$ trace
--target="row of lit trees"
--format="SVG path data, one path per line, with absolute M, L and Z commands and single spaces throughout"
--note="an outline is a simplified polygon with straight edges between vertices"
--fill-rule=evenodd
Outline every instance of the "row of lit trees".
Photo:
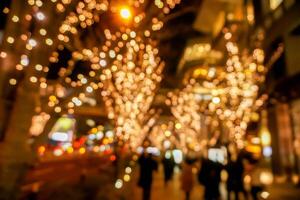
M 33 116 L 43 111 L 49 114 L 53 123 L 56 117 L 65 113 L 73 114 L 76 106 L 80 106 L 86 101 L 91 100 L 88 93 L 95 93 L 91 97 L 97 98 L 97 93 L 93 91 L 99 89 L 108 110 L 109 118 L 114 119 L 119 139 L 125 139 L 133 144 L 139 137 L 137 130 L 143 129 L 143 124 L 152 125 L 145 122 L 149 117 L 148 111 L 161 78 L 163 63 L 159 58 L 155 42 L 150 39 L 152 32 L 160 30 L 163 26 L 162 17 L 178 4 L 181 0 L 160 0 L 155 2 L 144 0 L 112 1 L 104 0 L 54 0 L 48 1 L 32 0 L 18 2 L 13 1 L 11 7 L 4 10 L 8 14 L 3 43 L 0 54 L 1 58 L 0 84 L 1 90 L 0 113 L 1 119 L 6 119 L 7 126 L 1 125 L 1 132 L 5 132 L 4 142 L 1 142 L 1 175 L 0 180 L 1 194 L 10 199 L 16 194 L 15 190 L 18 186 L 17 182 L 23 176 L 26 163 L 30 162 L 32 153 L 28 144 L 28 133 L 34 124 Z M 50 63 L 59 63 L 59 51 L 66 48 L 72 52 L 72 58 L 68 63 L 66 70 L 61 70 L 59 79 L 53 83 L 48 81 L 46 76 L 50 69 Z M 78 75 L 78 81 L 72 81 L 68 76 L 74 69 L 78 60 L 85 60 L 79 56 L 90 52 L 98 54 L 88 59 L 92 64 L 88 75 Z M 12 102 L 12 109 L 7 109 L 6 101 L 10 94 L 15 92 L 16 100 Z M 123 26 L 132 27 L 129 29 L 118 28 Z M 108 20 L 102 21 L 102 16 L 106 16 Z M 98 49 L 97 46 L 103 47 Z
M 259 88 L 264 81 L 267 69 L 264 65 L 264 52 L 260 47 L 263 37 L 262 31 L 257 33 L 258 37 L 255 39 L 254 46 L 247 44 L 245 48 L 241 51 L 239 47 L 241 45 L 235 41 L 237 37 L 236 25 L 233 25 L 228 28 L 223 29 L 225 45 L 227 52 L 225 53 L 226 59 L 224 70 L 220 73 L 216 73 L 214 77 L 206 80 L 201 80 L 202 84 L 196 83 L 196 79 L 191 79 L 182 89 L 169 94 L 169 99 L 166 100 L 166 104 L 171 107 L 171 112 L 182 128 L 175 132 L 183 132 L 184 137 L 182 141 L 184 145 L 191 143 L 195 143 L 202 147 L 204 143 L 211 145 L 215 145 L 222 132 L 227 135 L 227 140 L 234 141 L 242 148 L 244 144 L 244 136 L 246 132 L 248 124 L 251 120 L 251 116 L 256 112 L 258 108 L 262 106 L 267 97 L 266 95 L 262 95 L 259 99 Z M 211 132 L 207 135 L 200 135 L 204 128 Z M 201 94 L 197 93 L 199 87 L 208 94 Z M 205 120 L 201 122 L 201 115 L 205 113 Z M 204 100 L 203 95 L 210 97 Z

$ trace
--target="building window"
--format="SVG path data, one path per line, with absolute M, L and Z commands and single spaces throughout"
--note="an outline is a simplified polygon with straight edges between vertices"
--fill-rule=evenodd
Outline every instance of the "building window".
M 252 1 L 248 1 L 247 6 L 247 19 L 249 23 L 250 24 L 254 24 L 254 18 L 255 20 L 254 15 L 254 10 L 253 3 Z
M 279 7 L 279 5 L 284 1 L 282 0 L 270 0 L 270 6 L 271 10 L 274 10 Z

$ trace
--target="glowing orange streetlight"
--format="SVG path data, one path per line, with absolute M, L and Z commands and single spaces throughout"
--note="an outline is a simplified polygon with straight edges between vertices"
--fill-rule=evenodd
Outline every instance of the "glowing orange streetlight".
M 131 18 L 132 16 L 131 10 L 127 7 L 121 7 L 120 11 L 119 12 L 120 16 L 124 19 L 127 20 Z

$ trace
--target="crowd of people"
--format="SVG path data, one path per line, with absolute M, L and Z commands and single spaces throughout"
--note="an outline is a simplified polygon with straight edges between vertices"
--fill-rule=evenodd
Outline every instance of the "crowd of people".
M 225 181 L 227 192 L 227 199 L 230 200 L 232 199 L 239 200 L 242 195 L 244 199 L 249 199 L 258 200 L 258 193 L 262 191 L 262 186 L 259 180 L 259 170 L 256 166 L 258 161 L 252 160 L 247 160 L 247 169 L 245 170 L 245 159 L 246 160 L 242 152 L 233 154 L 228 153 L 228 159 L 226 163 L 222 163 L 209 159 L 207 155 L 200 158 L 186 156 L 183 163 L 178 166 L 181 170 L 180 180 L 181 188 L 185 195 L 185 199 L 189 200 L 193 189 L 197 182 L 204 187 L 204 200 L 217 200 L 221 199 L 220 189 L 221 177 L 221 172 L 226 171 L 227 177 Z M 155 158 L 151 154 L 144 152 L 140 157 L 138 161 L 140 168 L 140 175 L 138 184 L 143 190 L 143 200 L 150 200 L 151 188 L 153 177 L 153 172 L 158 171 L 158 160 L 160 160 L 163 166 L 164 178 L 164 182 L 166 186 L 172 179 L 174 172 L 175 163 L 172 155 L 163 156 L 161 159 Z M 250 191 L 246 190 L 244 186 L 244 181 L 245 171 L 247 171 L 251 178 L 251 187 Z

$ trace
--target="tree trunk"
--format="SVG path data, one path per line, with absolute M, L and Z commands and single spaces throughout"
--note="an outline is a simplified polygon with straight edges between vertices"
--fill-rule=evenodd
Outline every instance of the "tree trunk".
M 38 93 L 35 88 L 27 83 L 23 87 L 19 87 L 17 93 L 17 98 L 14 104 L 9 121 L 4 142 L 0 143 L 0 160 L 1 164 L 0 175 L 0 199 L 7 200 L 16 199 L 21 183 L 21 181 L 26 171 L 33 159 L 33 155 L 28 142 L 28 135 L 32 117 L 34 114 L 35 103 L 33 100 Z
M 18 1 L 12 1 L 9 15 L 7 18 L 7 24 L 6 24 L 2 43 L 1 47 L 1 51 L 6 53 L 6 58 L 0 58 L 0 142 L 5 136 L 4 134 L 7 126 L 12 104 L 11 97 L 10 95 L 16 92 L 16 87 L 18 86 L 13 86 L 9 85 L 9 78 L 16 78 L 17 80 L 16 73 L 16 64 L 19 62 L 21 53 L 24 51 L 25 42 L 20 39 L 15 40 L 14 44 L 10 44 L 6 42 L 6 38 L 9 36 L 16 38 L 20 37 L 21 33 L 26 33 L 29 26 L 29 22 L 27 20 L 23 20 L 18 23 L 15 23 L 10 20 L 14 15 L 19 15 L 20 19 L 24 18 L 25 14 L 27 14 L 30 8 L 27 3 L 28 2 L 22 1 L 15 3 Z
M 13 94 L 15 91 L 15 86 L 9 85 L 9 82 L 10 74 L 12 74 L 16 63 L 16 58 L 13 54 L 9 53 L 10 54 L 7 54 L 6 58 L 0 60 L 0 141 L 5 138 L 4 137 L 5 129 L 6 129 L 8 122 L 9 116 L 10 110 L 11 112 Z

